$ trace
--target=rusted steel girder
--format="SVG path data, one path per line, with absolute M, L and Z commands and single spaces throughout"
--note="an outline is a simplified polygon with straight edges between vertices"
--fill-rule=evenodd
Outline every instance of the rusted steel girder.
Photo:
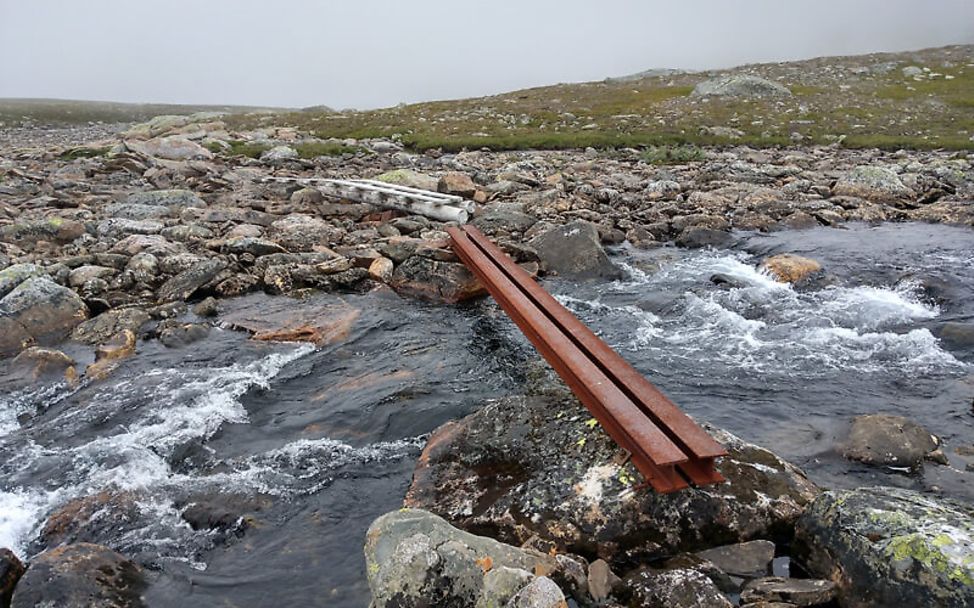
M 691 483 L 697 486 L 722 482 L 723 478 L 714 468 L 714 459 L 726 455 L 726 450 L 629 364 L 556 300 L 474 226 L 448 228 L 455 252 L 484 285 L 499 304 L 599 422 L 614 441 L 631 455 L 634 464 L 655 491 L 666 493 L 685 488 Z

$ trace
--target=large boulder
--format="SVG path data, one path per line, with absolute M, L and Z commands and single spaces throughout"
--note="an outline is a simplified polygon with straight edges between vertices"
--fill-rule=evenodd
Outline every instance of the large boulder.
M 832 189 L 832 194 L 836 196 L 848 196 L 861 198 L 876 203 L 883 203 L 906 207 L 912 206 L 912 202 L 916 195 L 911 189 L 904 185 L 899 176 L 890 169 L 876 166 L 859 166 L 840 178 Z
M 144 141 L 134 140 L 125 142 L 126 147 L 130 150 L 147 157 L 169 160 L 213 159 L 213 154 L 201 145 L 184 137 L 176 136 L 166 136 Z
M 939 440 L 921 425 L 904 417 L 885 414 L 862 415 L 853 419 L 849 433 L 842 446 L 843 457 L 873 465 L 916 469 L 920 467 L 925 458 L 939 458 Z
M 666 494 L 632 488 L 641 479 L 623 453 L 573 397 L 553 395 L 506 397 L 459 421 L 447 423 L 432 434 L 418 463 L 405 504 L 438 513 L 462 528 L 518 545 L 535 538 L 558 550 L 604 558 L 622 573 L 646 561 L 688 550 L 696 550 L 759 538 L 787 539 L 804 508 L 820 491 L 801 471 L 766 450 L 713 427 L 704 426 L 730 453 L 716 464 L 728 483 Z
M 94 606 L 109 608 L 140 608 L 145 605 L 140 596 L 145 586 L 141 568 L 120 554 L 104 546 L 86 543 L 79 543 L 59 547 L 43 553 L 32 560 L 28 569 L 16 587 L 11 604 L 13 608 L 38 608 L 42 607 L 73 608 L 90 608 Z
M 310 252 L 317 248 L 333 246 L 343 238 L 344 232 L 327 221 L 313 216 L 301 214 L 292 214 L 284 218 L 274 221 L 270 226 L 269 237 L 289 251 L 302 252 Z
M 601 246 L 598 230 L 593 224 L 583 221 L 575 221 L 568 224 L 552 228 L 532 239 L 530 243 L 536 250 L 546 269 L 555 272 L 564 277 L 585 279 L 594 278 L 614 279 L 622 277 L 622 273 L 610 260 Z
M 556 558 L 536 551 L 509 546 L 492 539 L 474 535 L 454 528 L 440 517 L 421 510 L 408 509 L 388 513 L 375 520 L 367 532 L 365 546 L 366 570 L 374 608 L 445 607 L 469 607 L 477 605 L 503 606 L 538 579 L 559 571 Z M 525 595 L 543 594 L 560 596 L 561 603 L 565 601 L 557 586 L 540 583 L 542 589 L 532 588 Z M 485 591 L 492 603 L 483 598 Z M 532 605 L 524 602 L 513 605 Z
M 940 608 L 960 608 L 974 605 L 974 509 L 969 505 L 904 489 L 884 487 L 871 487 L 852 490 L 826 492 L 818 497 L 799 520 L 796 532 L 797 553 L 805 568 L 815 575 L 830 579 L 838 585 L 840 604 L 845 608 L 876 608 L 892 606 L 936 606 Z
M 88 309 L 83 300 L 71 290 L 57 284 L 45 277 L 33 277 L 20 284 L 0 300 L 0 352 L 18 351 L 32 342 L 52 342 L 64 338 L 80 323 L 88 318 Z
M 486 290 L 473 274 L 461 263 L 441 261 L 417 255 L 413 255 L 395 269 L 388 283 L 398 294 L 436 302 L 455 303 L 485 294 Z
M 646 569 L 632 574 L 625 579 L 625 592 L 629 599 L 629 605 L 645 608 L 732 608 L 732 604 L 706 575 L 694 569 L 677 569 L 658 571 Z
M 744 74 L 735 74 L 702 81 L 695 86 L 691 94 L 695 97 L 712 96 L 723 96 L 749 98 L 772 97 L 790 97 L 793 93 L 786 87 L 778 83 L 756 76 Z
M 71 339 L 91 345 L 97 345 L 126 330 L 136 332 L 151 319 L 149 314 L 143 310 L 136 308 L 126 308 L 109 310 L 82 323 L 72 331 Z
M 9 608 L 14 589 L 17 583 L 25 571 L 24 565 L 14 553 L 8 549 L 4 548 L 0 548 L 0 608 Z
M 398 169 L 378 175 L 372 179 L 396 185 L 398 185 L 432 191 L 437 191 L 438 187 L 438 178 L 408 169 Z
M 37 265 L 28 263 L 16 264 L 0 270 L 0 298 L 4 297 L 20 284 L 30 278 L 39 276 L 43 276 L 46 274 L 43 268 Z

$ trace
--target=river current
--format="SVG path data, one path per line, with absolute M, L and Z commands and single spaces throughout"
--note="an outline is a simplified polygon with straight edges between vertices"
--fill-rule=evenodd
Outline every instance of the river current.
M 59 381 L 25 384 L 6 363 L 0 363 L 0 542 L 26 559 L 41 549 L 47 518 L 71 500 L 104 492 L 122 497 L 129 508 L 124 521 L 98 526 L 99 512 L 77 538 L 107 544 L 146 565 L 151 584 L 145 598 L 153 607 L 212 606 L 259 607 L 279 602 L 310 606 L 365 606 L 368 600 L 361 547 L 366 527 L 378 515 L 399 507 L 426 435 L 445 421 L 467 415 L 485 401 L 518 391 L 523 364 L 535 355 L 529 344 L 489 299 L 457 307 L 423 304 L 378 292 L 360 295 L 319 295 L 312 303 L 336 303 L 358 311 L 348 331 L 327 346 L 254 342 L 241 332 L 217 327 L 201 342 L 172 350 L 152 340 L 104 380 L 71 386 Z M 823 486 L 902 485 L 974 500 L 973 478 L 953 449 L 974 443 L 974 351 L 937 339 L 944 322 L 974 322 L 974 230 L 928 225 L 902 224 L 743 235 L 730 250 L 618 250 L 613 259 L 628 271 L 621 281 L 577 284 L 553 278 L 544 285 L 691 415 L 722 426 L 791 460 Z M 928 465 L 920 476 L 856 465 L 839 458 L 833 446 L 852 416 L 878 411 L 912 417 L 945 440 L 950 466 Z M 762 257 L 785 251 L 819 259 L 829 276 L 799 290 L 755 269 Z M 193 528 L 182 515 L 197 501 L 246 511 L 248 518 L 225 529 Z M 223 307 L 266 309 L 307 304 L 250 295 Z

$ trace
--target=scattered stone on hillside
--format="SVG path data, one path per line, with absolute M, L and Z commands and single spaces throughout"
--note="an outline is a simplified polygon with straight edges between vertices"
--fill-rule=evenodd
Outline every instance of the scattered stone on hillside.
M 833 195 L 856 197 L 876 203 L 882 203 L 900 207 L 911 207 L 916 194 L 903 183 L 898 175 L 888 168 L 876 166 L 860 166 L 847 173 L 838 180 L 832 190 Z
M 813 575 L 834 581 L 837 585 L 840 605 L 851 608 L 877 608 L 887 606 L 937 606 L 943 608 L 960 608 L 974 605 L 974 509 L 969 505 L 910 490 L 885 487 L 871 487 L 851 490 L 825 492 L 816 499 L 800 519 L 796 531 L 796 552 L 803 566 Z
M 132 151 L 147 157 L 176 161 L 198 159 L 212 159 L 213 155 L 210 151 L 195 142 L 180 136 L 167 136 L 144 141 L 134 140 L 125 142 L 126 147 Z
M 822 270 L 821 264 L 815 260 L 793 254 L 778 254 L 764 259 L 760 265 L 760 269 L 768 271 L 777 281 L 789 283 L 799 283 L 805 279 Z
M 519 583 L 529 579 L 516 571 L 528 573 L 530 579 L 525 586 L 517 588 L 509 601 L 514 601 L 513 606 L 559 606 L 555 603 L 531 604 L 529 600 L 534 597 L 547 603 L 561 591 L 554 583 L 535 581 L 559 572 L 558 562 L 551 556 L 535 551 L 513 547 L 494 540 L 458 530 L 436 515 L 421 510 L 407 509 L 386 514 L 374 521 L 366 534 L 365 552 L 367 576 L 374 608 L 404 608 L 426 606 L 476 606 L 484 593 L 488 574 L 495 569 L 508 568 L 516 572 L 503 571 L 491 577 L 488 593 L 498 600 Z
M 711 96 L 724 96 L 749 98 L 772 97 L 790 97 L 793 93 L 786 87 L 778 83 L 756 76 L 744 74 L 735 74 L 711 79 L 700 82 L 694 88 L 691 95 L 696 97 Z
M 14 590 L 17 583 L 25 572 L 25 567 L 18 557 L 10 550 L 6 548 L 0 548 L 0 607 L 5 608 L 9 607 Z
M 760 538 L 787 538 L 804 507 L 818 494 L 818 489 L 797 469 L 766 450 L 747 443 L 720 429 L 704 426 L 730 453 L 716 465 L 729 483 L 667 494 L 628 491 L 640 478 L 630 464 L 622 464 L 621 451 L 598 426 L 584 424 L 590 416 L 577 401 L 550 396 L 510 397 L 486 405 L 483 409 L 456 422 L 447 423 L 432 434 L 418 462 L 405 504 L 439 513 L 461 528 L 491 533 L 494 538 L 517 545 L 538 537 L 560 551 L 594 553 L 622 571 L 646 560 L 657 559 L 684 550 L 695 550 Z
M 59 340 L 65 337 L 80 323 L 88 318 L 88 307 L 76 293 L 55 283 L 46 277 L 32 277 L 21 283 L 0 300 L 0 352 L 18 351 L 33 342 L 50 342 Z
M 848 436 L 842 444 L 841 448 L 843 456 L 866 464 L 913 469 L 920 467 L 924 459 L 944 460 L 939 440 L 919 424 L 901 416 L 883 414 L 861 415 L 853 419 Z
M 747 583 L 741 593 L 741 600 L 746 603 L 769 602 L 785 602 L 795 606 L 804 607 L 826 605 L 836 597 L 836 584 L 827 580 L 800 579 L 776 577 L 767 577 L 754 580 Z
M 39 220 L 26 220 L 17 222 L 0 227 L 0 242 L 8 243 L 20 246 L 27 246 L 34 245 L 39 241 L 47 241 L 60 244 L 69 243 L 82 236 L 86 232 L 84 224 L 74 220 L 57 217 L 50 217 Z
M 476 192 L 477 188 L 470 176 L 464 173 L 454 172 L 443 174 L 439 179 L 437 185 L 437 191 L 442 193 L 459 196 L 466 198 L 472 198 Z
M 14 264 L 0 271 L 0 298 L 4 297 L 20 284 L 28 279 L 33 277 L 44 276 L 46 273 L 43 268 L 35 264 L 26 263 L 24 264 Z
M 643 608 L 732 608 L 732 604 L 708 577 L 696 570 L 690 569 L 657 570 L 643 569 L 627 576 L 624 581 L 625 594 L 629 600 L 628 605 Z
M 171 210 L 180 210 L 186 208 L 203 208 L 208 205 L 196 194 L 191 191 L 175 189 L 176 190 L 164 190 L 137 192 L 131 194 L 123 201 L 128 205 L 140 205 L 152 207 L 165 207 Z
M 310 252 L 322 247 L 331 247 L 343 237 L 343 231 L 324 220 L 307 214 L 291 214 L 270 224 L 268 236 L 289 251 L 298 252 Z
M 564 225 L 554 227 L 533 238 L 529 244 L 536 250 L 545 270 L 567 278 L 586 279 L 600 278 L 607 279 L 621 278 L 622 272 L 609 259 L 601 245 L 598 231 L 594 224 L 584 221 L 575 221 Z
M 298 152 L 292 147 L 284 145 L 279 145 L 271 148 L 262 153 L 260 159 L 265 162 L 277 162 L 297 159 L 299 156 Z
M 775 544 L 766 540 L 756 540 L 748 542 L 721 546 L 699 552 L 696 555 L 710 562 L 725 573 L 743 578 L 756 578 L 771 574 L 771 564 L 775 554 Z
M 35 608 L 43 606 L 56 606 L 60 608 L 89 608 L 93 606 L 116 608 L 140 608 L 144 605 L 141 594 L 146 585 L 141 568 L 120 554 L 104 546 L 86 543 L 78 543 L 58 547 L 47 551 L 33 558 L 27 571 L 19 581 L 13 595 L 12 608 Z

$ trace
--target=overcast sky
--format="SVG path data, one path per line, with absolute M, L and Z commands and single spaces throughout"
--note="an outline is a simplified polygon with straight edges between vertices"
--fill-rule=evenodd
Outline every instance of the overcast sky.
M 481 95 L 558 82 L 595 80 L 660 67 L 701 69 L 830 55 L 913 49 L 957 43 L 974 43 L 974 0 L 350 0 L 0 0 L 0 97 L 45 97 L 104 100 L 292 106 L 375 107 L 405 102 Z

